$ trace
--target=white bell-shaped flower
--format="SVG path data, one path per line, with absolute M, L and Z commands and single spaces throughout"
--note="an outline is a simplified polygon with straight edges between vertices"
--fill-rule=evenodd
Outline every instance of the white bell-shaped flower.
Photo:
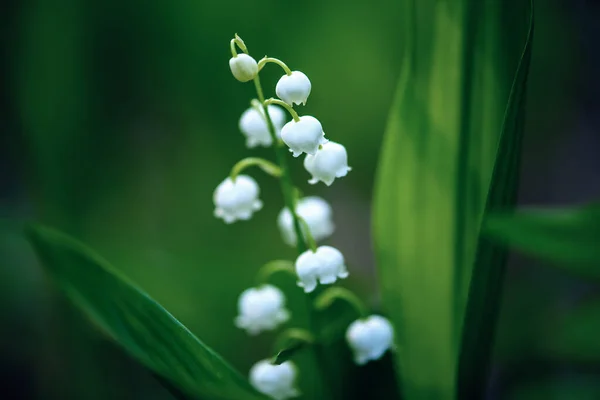
M 297 375 L 297 370 L 295 366 L 291 361 L 287 361 L 279 365 L 274 365 L 268 360 L 262 360 L 253 365 L 249 374 L 249 381 L 258 391 L 276 400 L 285 400 L 291 398 L 298 397 L 301 393 L 294 387 Z
M 274 286 L 268 284 L 257 288 L 250 288 L 243 291 L 238 300 L 238 310 L 239 314 L 235 319 L 235 324 L 238 328 L 245 329 L 250 335 L 255 335 L 265 330 L 272 330 L 289 319 L 289 313 L 285 306 L 285 297 L 281 290 Z
M 254 79 L 258 73 L 258 65 L 255 59 L 245 53 L 241 53 L 236 55 L 229 60 L 229 65 L 232 73 L 237 80 L 241 82 L 247 82 Z
M 252 214 L 262 208 L 262 203 L 259 197 L 259 187 L 255 180 L 249 176 L 245 175 L 238 175 L 235 182 L 229 177 L 218 185 L 213 195 L 213 201 L 215 205 L 214 215 L 219 218 L 223 219 L 227 224 L 232 223 L 238 220 L 247 220 L 251 218 Z
M 314 240 L 318 242 L 327 238 L 333 234 L 335 227 L 332 218 L 332 207 L 323 199 L 316 196 L 308 196 L 298 200 L 296 207 L 296 212 L 306 223 Z M 284 242 L 290 246 L 296 246 L 297 242 L 296 232 L 295 232 L 292 215 L 286 206 L 280 212 L 277 219 L 277 223 Z M 302 226 L 303 231 L 306 228 Z
M 276 93 L 279 98 L 290 105 L 297 104 L 301 104 L 305 105 L 311 91 L 311 82 L 305 74 L 299 71 L 294 71 L 289 75 L 282 76 L 276 85 Z
M 293 120 L 284 125 L 281 131 L 281 137 L 284 142 L 289 148 L 290 152 L 292 152 L 294 157 L 297 157 L 304 153 L 315 155 L 320 145 L 327 143 L 327 139 L 325 139 L 323 129 L 321 123 L 315 118 L 311 116 L 301 116 L 297 122 Z
M 253 148 L 257 146 L 262 146 L 267 147 L 272 145 L 272 138 L 262 109 L 258 109 L 254 107 L 249 107 L 242 115 L 239 122 L 239 128 L 246 138 L 246 144 L 248 148 Z M 281 129 L 286 121 L 286 112 L 281 108 L 274 105 L 268 105 L 268 112 L 275 128 L 277 137 L 280 137 Z
M 346 176 L 351 169 L 348 165 L 346 148 L 342 145 L 331 141 L 322 145 L 315 155 L 307 154 L 304 163 L 304 168 L 313 176 L 308 182 L 311 184 L 315 184 L 322 180 L 329 187 L 336 178 L 340 178 Z
M 318 283 L 325 284 L 332 284 L 339 278 L 346 278 L 348 274 L 342 253 L 333 247 L 329 246 L 319 246 L 315 252 L 308 250 L 303 253 L 296 259 L 295 268 L 299 279 L 298 286 L 302 287 L 307 294 L 314 291 Z
M 381 358 L 384 353 L 393 346 L 393 327 L 389 320 L 379 315 L 372 315 L 367 318 L 357 320 L 350 324 L 346 332 L 346 339 L 353 353 L 356 364 L 363 365 L 369 361 Z

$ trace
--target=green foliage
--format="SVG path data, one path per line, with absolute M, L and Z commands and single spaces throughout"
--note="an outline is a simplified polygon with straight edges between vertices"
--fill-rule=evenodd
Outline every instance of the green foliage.
M 278 341 L 276 345 L 278 349 L 277 353 L 274 357 L 273 362 L 278 365 L 283 363 L 291 359 L 301 351 L 305 349 L 309 346 L 313 344 L 312 339 L 307 339 L 302 333 L 302 331 L 298 330 L 291 329 L 287 331 L 292 333 L 287 335 L 283 339 Z M 300 335 L 294 335 L 294 331 L 300 333 Z
M 82 310 L 109 336 L 122 346 L 127 353 L 142 364 L 193 398 L 204 398 L 230 400 L 239 399 L 264 399 L 239 373 L 234 370 L 217 354 L 203 343 L 161 306 L 123 277 L 105 261 L 81 244 L 58 232 L 44 227 L 32 227 L 26 232 L 41 261 L 55 281 L 73 303 Z
M 472 272 L 465 313 L 459 359 L 458 388 L 458 398 L 473 398 L 484 395 L 489 370 L 501 299 L 507 253 L 479 237 L 475 264 Z M 486 215 L 490 210 L 511 208 L 515 204 L 518 182 L 526 89 L 531 56 L 533 33 L 533 3 L 531 3 L 530 16 L 525 44 L 512 86 L 503 122 L 496 160 L 487 198 Z
M 529 56 L 530 6 L 525 2 L 404 0 L 407 47 L 395 101 L 391 110 L 379 164 L 374 214 L 375 247 L 384 302 L 396 329 L 397 373 L 405 399 L 452 399 L 456 397 L 458 368 L 463 319 L 478 247 L 481 223 L 486 207 L 512 204 L 517 183 L 517 171 L 522 119 L 521 111 Z M 487 358 L 468 358 L 474 349 L 467 349 L 466 368 L 474 373 L 472 393 L 478 391 L 484 382 Z M 484 246 L 479 250 L 478 265 L 492 261 L 494 270 L 500 272 L 504 257 L 493 253 L 491 248 Z M 482 313 L 491 311 L 492 322 L 497 296 L 488 300 L 477 296 L 484 308 L 472 310 L 471 317 L 481 322 Z M 472 282 L 497 295 L 501 280 L 491 282 L 483 275 L 480 282 Z M 489 353 L 490 333 L 486 332 L 475 340 L 481 353 Z
M 558 318 L 553 328 L 540 337 L 538 346 L 540 351 L 552 358 L 559 359 L 564 359 L 574 362 L 583 363 L 581 362 L 596 363 L 600 362 L 600 340 L 598 340 L 598 334 L 600 331 L 600 300 L 595 300 L 572 311 L 561 318 Z
M 507 400 L 562 400 L 566 399 L 573 400 L 594 400 L 600 398 L 600 386 L 596 378 L 592 377 L 587 379 L 574 379 L 570 381 L 561 381 L 556 379 L 540 381 L 531 383 L 518 388 L 513 391 L 507 396 Z
M 580 207 L 553 209 L 537 209 L 523 210 L 513 213 L 495 213 L 487 216 L 484 226 L 484 233 L 490 237 L 507 246 L 535 256 L 559 263 L 570 263 L 575 271 L 589 276 L 600 277 L 600 203 Z

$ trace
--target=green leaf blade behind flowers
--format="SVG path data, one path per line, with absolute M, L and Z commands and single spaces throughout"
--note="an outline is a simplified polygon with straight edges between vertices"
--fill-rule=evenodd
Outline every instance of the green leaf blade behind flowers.
M 205 345 L 184 326 L 156 302 L 112 268 L 109 264 L 79 242 L 57 231 L 37 226 L 28 228 L 27 235 L 43 265 L 67 297 L 110 337 L 116 341 L 129 355 L 182 392 L 188 399 L 251 400 L 265 400 L 264 396 L 257 392 L 248 382 L 214 351 Z
M 581 207 L 548 209 L 525 209 L 512 213 L 495 213 L 487 216 L 483 230 L 484 234 L 499 243 L 527 254 L 554 262 L 570 264 L 563 267 L 585 275 L 600 278 L 600 202 Z
M 396 372 L 404 399 L 455 399 L 457 395 L 458 362 L 461 351 L 462 325 L 479 243 L 481 222 L 488 207 L 512 206 L 517 185 L 517 171 L 522 121 L 521 106 L 514 118 L 507 111 L 512 103 L 521 104 L 525 82 L 517 72 L 528 43 L 531 10 L 528 1 L 436 0 L 403 0 L 406 32 L 406 50 L 396 97 L 390 113 L 378 169 L 373 220 L 374 243 L 385 308 L 396 328 Z M 487 195 L 495 187 L 497 196 L 491 202 Z M 512 98 L 513 81 L 519 96 Z M 503 257 L 494 257 L 499 264 L 503 264 Z M 478 340 L 482 346 L 490 346 L 485 340 Z

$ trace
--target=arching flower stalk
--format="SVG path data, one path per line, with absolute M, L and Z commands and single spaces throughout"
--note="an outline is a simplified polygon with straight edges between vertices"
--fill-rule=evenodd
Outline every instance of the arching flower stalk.
M 300 191 L 294 186 L 288 163 L 289 151 L 294 158 L 306 153 L 303 166 L 311 175 L 310 183 L 324 182 L 328 187 L 338 178 L 345 177 L 350 170 L 346 148 L 341 144 L 327 140 L 320 121 L 311 115 L 298 115 L 293 105 L 305 105 L 312 90 L 311 80 L 301 71 L 292 70 L 281 60 L 267 56 L 257 62 L 250 55 L 247 47 L 241 38 L 236 35 L 230 42 L 232 57 L 229 62 L 233 77 L 242 82 L 254 81 L 257 98 L 251 101 L 251 107 L 243 112 L 239 121 L 239 129 L 245 137 L 248 149 L 258 146 L 273 147 L 277 163 L 254 157 L 248 157 L 235 164 L 229 176 L 217 188 L 214 193 L 215 215 L 228 223 L 250 219 L 263 205 L 258 198 L 259 188 L 255 180 L 242 172 L 255 165 L 279 181 L 285 206 L 278 215 L 277 224 L 285 243 L 296 247 L 298 253 L 295 262 L 281 260 L 267 263 L 260 273 L 261 286 L 247 289 L 239 296 L 235 325 L 253 335 L 266 330 L 273 330 L 286 322 L 293 324 L 293 316 L 285 307 L 285 296 L 281 290 L 267 282 L 265 271 L 284 271 L 295 275 L 299 285 L 305 291 L 310 316 L 324 309 L 335 299 L 347 301 L 359 312 L 359 318 L 347 328 L 346 339 L 358 364 L 377 359 L 392 346 L 393 330 L 388 320 L 376 315 L 366 318 L 365 308 L 355 295 L 344 289 L 335 287 L 323 290 L 319 285 L 331 285 L 349 275 L 342 251 L 327 245 L 317 246 L 317 242 L 328 238 L 334 231 L 331 206 L 324 200 L 314 196 L 300 197 Z M 260 392 L 274 399 L 282 400 L 298 396 L 300 392 L 294 387 L 298 370 L 291 361 L 281 359 L 289 350 L 279 352 L 275 359 L 259 361 L 250 371 L 250 383 Z M 283 68 L 284 74 L 277 83 L 275 91 L 279 98 L 265 98 L 259 74 L 269 62 Z M 301 347 L 314 346 L 319 367 L 323 363 L 318 334 L 311 323 L 310 332 L 304 332 L 301 337 L 311 337 Z M 289 328 L 287 332 L 303 333 L 300 328 Z M 286 112 L 292 119 L 286 123 Z M 237 47 L 243 52 L 238 54 Z

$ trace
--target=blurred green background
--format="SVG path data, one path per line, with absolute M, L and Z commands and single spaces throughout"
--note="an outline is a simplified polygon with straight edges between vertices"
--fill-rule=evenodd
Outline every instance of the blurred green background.
M 309 186 L 300 162 L 294 162 L 294 179 L 306 193 L 321 195 L 333 204 L 337 231 L 330 242 L 343 251 L 351 266 L 350 286 L 364 296 L 374 308 L 378 306 L 369 231 L 370 201 L 378 152 L 402 59 L 402 16 L 396 1 L 352 2 L 338 0 L 294 2 L 111 0 L 4 0 L 1 13 L 0 114 L 0 388 L 8 399 L 168 399 L 169 394 L 96 332 L 54 289 L 42 272 L 22 234 L 23 223 L 34 220 L 51 225 L 85 241 L 123 271 L 244 374 L 254 362 L 271 354 L 272 334 L 251 338 L 233 326 L 238 293 L 252 284 L 258 267 L 271 259 L 294 257 L 294 250 L 282 244 L 274 219 L 283 205 L 277 185 L 262 173 L 253 173 L 261 186 L 265 208 L 250 221 L 227 226 L 213 217 L 212 192 L 236 161 L 250 154 L 273 158 L 269 149 L 248 152 L 236 124 L 254 93 L 253 85 L 234 81 L 228 67 L 229 41 L 234 33 L 240 34 L 256 59 L 268 54 L 307 74 L 314 85 L 309 104 L 300 112 L 319 117 L 329 137 L 346 145 L 354 171 L 332 188 Z M 533 62 L 531 68 L 521 198 L 527 204 L 581 202 L 599 195 L 600 145 L 598 111 L 599 58 L 597 49 L 599 5 L 584 1 L 538 0 Z M 591 390 L 576 398 L 600 398 L 598 389 L 570 377 L 600 371 L 600 348 L 595 362 L 553 358 L 539 345 L 539 337 L 598 287 L 529 259 L 515 258 L 509 271 L 498 341 L 497 362 L 490 390 L 490 398 L 537 398 L 521 391 L 552 377 Z M 263 84 L 269 97 L 281 72 L 273 65 L 264 70 Z

